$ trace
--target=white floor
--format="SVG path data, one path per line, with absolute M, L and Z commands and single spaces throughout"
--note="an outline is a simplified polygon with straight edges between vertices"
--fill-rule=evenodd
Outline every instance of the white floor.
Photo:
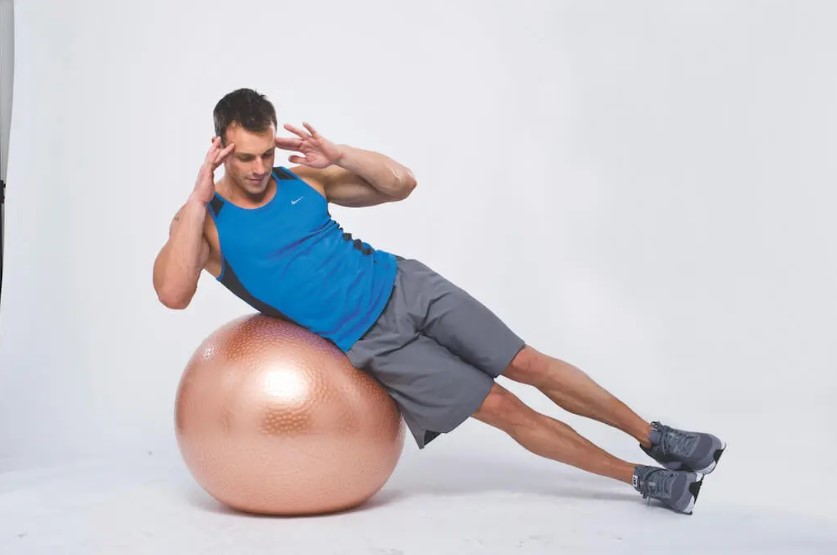
M 739 417 L 727 425 L 730 446 L 716 472 L 707 476 L 693 516 L 680 515 L 642 499 L 628 486 L 530 455 L 509 438 L 506 449 L 497 450 L 500 432 L 471 420 L 454 432 L 469 441 L 471 448 L 445 437 L 421 452 L 409 443 L 396 470 L 384 488 L 365 505 L 349 513 L 303 518 L 257 517 L 232 512 L 212 499 L 196 484 L 176 454 L 145 453 L 133 460 L 101 460 L 48 468 L 12 468 L 0 473 L 0 554 L 66 555 L 83 554 L 244 554 L 254 553 L 398 555 L 402 554 L 613 553 L 761 553 L 837 553 L 837 512 L 833 479 L 835 464 L 828 454 L 833 434 L 826 419 L 805 419 L 796 438 L 779 451 L 769 441 L 774 427 L 769 420 L 757 430 Z M 646 460 L 630 440 L 593 422 L 585 434 L 620 456 L 639 462 Z M 801 465 L 804 456 L 827 461 L 816 465 Z M 771 451 L 770 465 L 760 464 Z M 480 442 L 493 445 L 480 450 Z

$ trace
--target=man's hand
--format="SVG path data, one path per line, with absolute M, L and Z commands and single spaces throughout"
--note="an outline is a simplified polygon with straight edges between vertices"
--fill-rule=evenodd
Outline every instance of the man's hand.
M 215 192 L 214 171 L 226 158 L 234 149 L 235 144 L 231 143 L 221 150 L 221 140 L 219 136 L 212 139 L 212 144 L 199 171 L 192 197 L 196 199 L 205 205 L 211 201 Z
M 342 156 L 341 148 L 322 136 L 307 122 L 302 122 L 310 134 L 290 124 L 285 124 L 284 128 L 300 137 L 298 138 L 289 138 L 275 137 L 275 144 L 279 149 L 301 152 L 304 156 L 291 155 L 288 159 L 292 163 L 300 164 L 314 168 L 322 169 L 338 162 Z

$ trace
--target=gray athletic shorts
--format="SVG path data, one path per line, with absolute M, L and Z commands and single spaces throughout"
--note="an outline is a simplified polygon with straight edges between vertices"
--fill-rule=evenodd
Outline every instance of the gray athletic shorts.
M 479 301 L 417 260 L 397 257 L 398 269 L 393 291 L 385 308 L 378 320 L 346 353 L 353 365 L 375 377 L 395 400 L 409 429 L 420 449 L 440 434 L 450 432 L 469 417 L 481 406 L 494 381 L 525 345 L 524 341 Z

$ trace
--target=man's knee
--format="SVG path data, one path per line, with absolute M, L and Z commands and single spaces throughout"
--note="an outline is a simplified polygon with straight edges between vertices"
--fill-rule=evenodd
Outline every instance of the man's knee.
M 510 363 L 508 367 L 503 370 L 502 374 L 503 376 L 518 382 L 536 386 L 541 385 L 544 379 L 546 363 L 544 355 L 529 345 L 525 345 L 516 355 Z
M 473 418 L 507 431 L 524 424 L 528 421 L 532 411 L 517 397 L 512 393 L 495 382 L 479 409 L 472 416 Z

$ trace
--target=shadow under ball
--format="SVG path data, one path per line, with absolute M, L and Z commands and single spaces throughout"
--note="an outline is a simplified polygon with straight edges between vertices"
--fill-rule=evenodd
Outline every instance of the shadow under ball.
M 237 318 L 218 329 L 204 340 L 188 362 L 177 389 L 175 412 L 176 437 L 181 454 L 193 477 L 212 497 L 237 510 L 261 514 L 292 515 L 326 513 L 355 507 L 374 495 L 390 477 L 404 448 L 405 426 L 395 402 L 373 377 L 353 367 L 346 355 L 331 342 L 295 324 L 258 314 Z

